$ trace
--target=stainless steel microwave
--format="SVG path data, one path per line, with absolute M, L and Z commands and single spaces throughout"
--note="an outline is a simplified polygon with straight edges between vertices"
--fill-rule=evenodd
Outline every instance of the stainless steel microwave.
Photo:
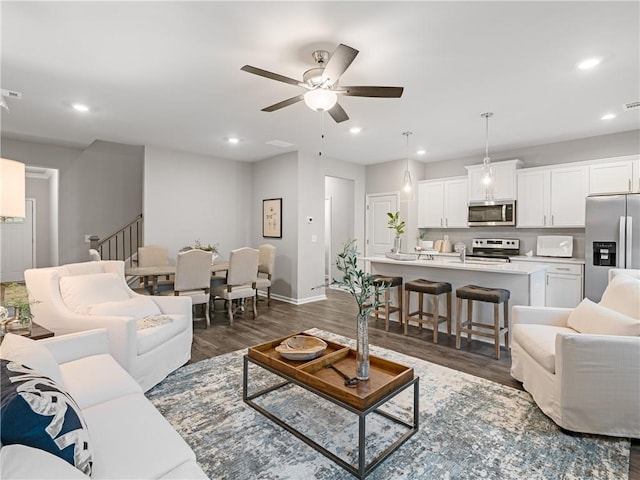
M 477 202 L 469 203 L 468 210 L 468 226 L 516 226 L 516 214 L 515 201 L 485 201 L 483 202 Z

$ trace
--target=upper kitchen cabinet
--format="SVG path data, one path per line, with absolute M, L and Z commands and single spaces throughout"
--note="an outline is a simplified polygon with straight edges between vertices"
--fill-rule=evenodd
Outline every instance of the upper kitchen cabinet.
M 491 162 L 491 166 L 494 176 L 494 191 L 492 200 L 512 200 L 516 199 L 516 170 L 522 163 L 519 159 L 499 162 Z M 482 165 L 465 166 L 468 172 L 468 202 L 484 201 L 487 200 L 487 193 L 484 186 L 481 181 L 481 171 Z
M 453 177 L 444 179 L 422 181 L 418 183 L 418 228 L 426 228 L 467 227 L 467 177 Z
M 553 227 L 557 228 L 566 227 L 585 227 L 585 200 L 588 190 L 588 180 L 589 174 L 588 167 L 581 165 L 573 165 L 568 167 L 523 169 L 517 172 L 517 186 L 518 190 L 517 207 L 517 226 L 523 228 Z
M 618 161 L 608 161 L 604 160 L 595 164 L 590 165 L 589 195 L 616 193 L 627 193 L 640 191 L 640 161 L 637 155 L 633 156 L 623 157 Z

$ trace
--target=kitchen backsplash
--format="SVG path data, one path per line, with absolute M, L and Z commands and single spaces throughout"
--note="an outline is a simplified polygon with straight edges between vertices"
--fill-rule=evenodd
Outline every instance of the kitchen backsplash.
M 536 252 L 537 237 L 540 235 L 569 235 L 573 236 L 573 257 L 582 259 L 585 255 L 585 230 L 579 228 L 569 229 L 526 229 L 511 227 L 475 227 L 463 229 L 420 229 L 420 233 L 423 233 L 425 240 L 441 240 L 447 234 L 452 245 L 459 242 L 465 243 L 467 251 L 471 252 L 471 243 L 473 238 L 512 238 L 520 240 L 520 254 L 525 255 L 528 251 L 532 251 L 534 256 Z

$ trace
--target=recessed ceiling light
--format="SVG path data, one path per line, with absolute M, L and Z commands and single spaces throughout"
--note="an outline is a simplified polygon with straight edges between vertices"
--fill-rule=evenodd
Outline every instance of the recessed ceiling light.
M 616 118 L 616 115 L 611 113 L 607 113 L 600 118 L 603 120 L 610 120 Z
M 422 155 L 426 154 L 426 150 L 422 149 L 418 150 L 416 152 L 417 155 Z
M 239 138 L 235 137 L 228 137 L 227 140 L 229 143 L 234 144 L 238 144 L 240 140 Z
M 76 111 L 83 112 L 87 112 L 89 111 L 89 107 L 83 104 L 75 103 L 77 104 L 73 104 L 72 106 Z
M 578 68 L 581 69 L 585 70 L 593 68 L 598 65 L 601 61 L 601 59 L 597 58 L 591 58 L 583 61 L 578 64 Z
M 350 133 L 355 134 L 357 134 L 361 132 L 361 127 L 353 127 L 351 128 L 350 129 Z

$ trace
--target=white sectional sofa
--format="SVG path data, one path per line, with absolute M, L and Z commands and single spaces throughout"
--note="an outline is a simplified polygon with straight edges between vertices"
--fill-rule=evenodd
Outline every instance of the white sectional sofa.
M 197 463 L 193 451 L 164 418 L 144 396 L 142 388 L 109 354 L 109 342 L 106 328 L 54 337 L 36 342 L 25 338 L 7 335 L 0 347 L 0 356 L 16 369 L 18 364 L 24 365 L 57 382 L 75 401 L 86 424 L 86 431 L 75 438 L 87 438 L 92 462 L 91 479 L 201 479 L 207 478 Z M 89 478 L 75 466 L 52 453 L 20 444 L 5 444 L 5 434 L 10 434 L 3 429 L 3 443 L 0 453 L 0 478 L 5 479 L 64 479 Z M 3 384 L 9 378 L 3 369 Z
M 627 270 L 611 269 L 609 275 L 609 284 L 599 305 L 585 299 L 574 309 L 515 306 L 513 310 L 513 330 L 511 376 L 523 383 L 524 389 L 530 393 L 541 410 L 559 426 L 572 431 L 623 437 L 640 438 L 640 279 L 640 270 Z

